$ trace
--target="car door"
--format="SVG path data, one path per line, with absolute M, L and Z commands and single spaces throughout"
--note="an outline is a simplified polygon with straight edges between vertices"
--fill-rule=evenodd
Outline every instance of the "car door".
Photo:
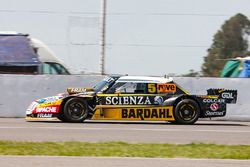
M 162 106 L 164 99 L 164 95 L 159 95 L 156 90 L 154 93 L 149 93 L 150 91 L 152 92 L 152 85 L 157 83 L 151 83 L 129 82 L 125 82 L 123 83 L 117 83 L 110 88 L 106 93 L 97 95 L 100 100 L 97 109 L 93 118 L 98 119 L 122 120 L 162 120 L 173 119 L 171 107 L 167 106 Z

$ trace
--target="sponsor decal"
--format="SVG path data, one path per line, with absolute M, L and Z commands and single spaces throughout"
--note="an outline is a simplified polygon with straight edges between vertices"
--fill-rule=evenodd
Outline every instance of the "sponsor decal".
M 37 108 L 44 107 L 55 106 L 59 106 L 62 102 L 62 100 L 60 99 L 58 100 L 56 100 L 51 102 L 38 104 L 37 107 Z
M 47 100 L 45 99 L 40 99 L 36 101 L 36 102 L 40 104 L 41 103 L 43 103 Z
M 31 110 L 31 111 L 36 107 L 37 103 L 38 102 L 32 102 L 29 106 L 27 110 Z
M 36 108 L 35 113 L 57 113 L 59 109 L 59 105 L 58 107 L 56 106 L 49 106 L 47 107 L 42 107 Z
M 48 114 L 44 113 L 46 114 L 37 114 L 37 118 L 51 118 L 52 116 L 52 114 Z
M 172 114 L 171 116 L 170 111 L 168 108 L 151 108 L 153 109 L 145 108 L 132 108 L 128 109 L 122 109 L 121 116 L 121 118 L 138 118 L 142 120 L 146 119 L 159 118 L 172 118 Z
M 203 102 L 206 103 L 224 103 L 225 101 L 225 99 L 220 99 L 215 98 L 211 99 L 203 99 Z
M 105 98 L 105 104 L 108 105 L 150 105 L 152 104 L 149 97 L 145 96 L 119 96 L 111 97 L 109 96 Z
M 76 93 L 85 92 L 86 90 L 86 88 L 68 88 L 67 91 L 71 93 Z
M 163 97 L 159 96 L 156 96 L 154 99 L 154 104 L 156 104 L 161 105 L 163 102 Z
M 214 103 L 210 105 L 210 109 L 213 111 L 217 111 L 219 107 L 217 103 Z
M 67 88 L 67 90 L 68 94 L 72 94 L 81 93 L 86 93 L 86 91 L 90 90 L 92 90 L 92 87 L 91 89 L 85 88 Z M 87 90 L 87 89 L 88 89 L 89 90 Z
M 172 92 L 176 92 L 176 85 L 174 84 L 157 84 L 157 87 L 158 93 L 165 93 Z
M 226 93 L 222 93 L 222 98 L 229 99 L 234 99 L 233 94 L 234 93 L 224 92 Z
M 210 111 L 206 111 L 205 114 L 207 116 L 223 116 L 225 113 L 225 111 L 215 111 L 217 112 Z
M 45 98 L 41 99 L 35 101 L 40 104 L 45 103 L 51 103 L 56 101 L 62 98 L 60 97 L 62 96 L 54 96 Z
M 174 84 L 155 84 L 149 83 L 148 86 L 148 93 L 158 93 L 156 92 L 160 93 L 163 93 L 176 92 L 176 85 Z

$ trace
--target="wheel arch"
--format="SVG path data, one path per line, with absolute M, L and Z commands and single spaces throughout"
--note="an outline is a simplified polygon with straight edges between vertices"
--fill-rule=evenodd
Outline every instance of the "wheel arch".
M 163 103 L 163 105 L 168 106 L 173 106 L 173 108 L 175 108 L 177 104 L 181 101 L 185 99 L 190 99 L 195 101 L 198 105 L 201 113 L 202 113 L 202 106 L 198 98 L 194 96 L 185 94 L 181 94 L 183 95 L 176 96 L 166 99 Z
M 173 123 L 182 124 L 193 124 L 200 118 L 202 109 L 198 98 L 196 96 L 188 95 L 178 95 L 180 96 L 175 96 L 168 99 L 164 101 L 165 106 L 166 105 L 173 106 L 173 112 L 175 120 L 174 119 Z M 182 109 L 183 108 L 185 109 Z
M 60 106 L 59 111 L 59 115 L 61 111 L 62 112 L 61 110 L 63 110 L 65 104 L 69 99 L 74 98 L 79 98 L 87 101 L 88 103 L 89 98 L 88 97 L 84 97 L 75 95 L 71 95 L 69 96 L 64 98 Z
M 88 100 L 90 100 L 86 97 L 79 96 L 75 95 L 71 95 L 71 96 L 66 97 L 63 99 L 59 109 L 59 112 L 57 118 L 64 122 L 66 121 L 67 122 L 65 119 L 64 114 L 64 107 L 67 101 L 73 98 L 79 98 L 85 100 L 88 106 Z
M 74 96 L 69 96 L 63 99 L 59 109 L 59 116 L 63 111 L 63 109 L 66 102 L 71 98 L 76 97 Z

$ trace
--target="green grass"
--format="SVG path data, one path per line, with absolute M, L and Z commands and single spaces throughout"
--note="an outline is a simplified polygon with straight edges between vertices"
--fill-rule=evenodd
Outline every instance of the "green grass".
M 0 141 L 0 155 L 37 155 L 60 156 L 100 156 L 131 157 L 156 157 L 171 158 L 175 157 L 196 158 L 204 158 L 227 159 L 250 159 L 250 145 L 226 145 L 204 144 L 187 144 L 183 145 L 167 144 L 132 144 L 121 142 L 90 143 L 84 142 L 22 142 Z

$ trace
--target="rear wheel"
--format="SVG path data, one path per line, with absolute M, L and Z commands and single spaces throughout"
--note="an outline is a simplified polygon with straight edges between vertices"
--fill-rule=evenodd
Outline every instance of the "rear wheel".
M 194 100 L 190 99 L 183 99 L 177 104 L 174 110 L 174 115 L 176 122 L 176 123 L 181 124 L 194 124 L 198 119 L 200 115 L 200 108 L 198 104 Z
M 82 122 L 87 118 L 88 114 L 88 106 L 86 101 L 80 98 L 72 98 L 67 101 L 66 102 L 63 109 L 63 120 L 67 122 L 73 122 L 75 123 Z

